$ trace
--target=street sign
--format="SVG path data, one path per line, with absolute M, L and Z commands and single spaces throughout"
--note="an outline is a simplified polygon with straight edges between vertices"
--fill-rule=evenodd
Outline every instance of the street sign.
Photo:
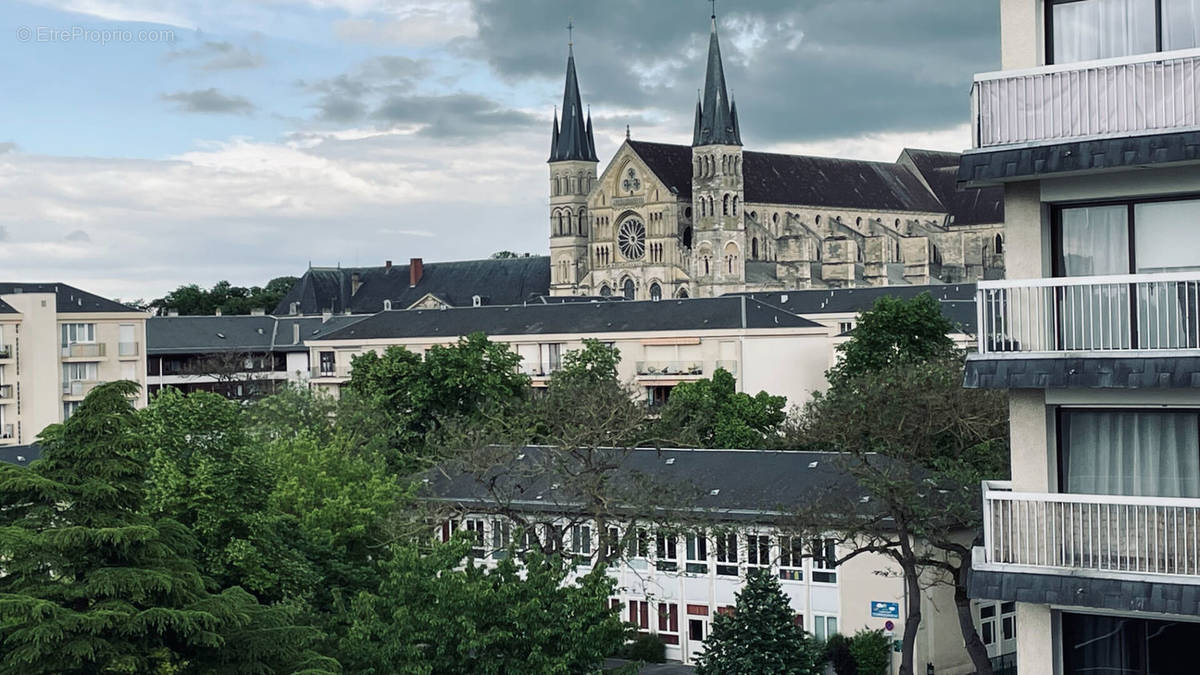
M 871 616 L 874 618 L 886 618 L 895 619 L 899 618 L 899 604 L 896 602 L 871 601 Z

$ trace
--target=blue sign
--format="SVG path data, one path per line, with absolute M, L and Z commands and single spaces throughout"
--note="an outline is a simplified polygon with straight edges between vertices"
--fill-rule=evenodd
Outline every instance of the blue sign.
M 894 619 L 899 618 L 899 604 L 896 602 L 871 601 L 871 616 L 877 618 L 890 618 Z

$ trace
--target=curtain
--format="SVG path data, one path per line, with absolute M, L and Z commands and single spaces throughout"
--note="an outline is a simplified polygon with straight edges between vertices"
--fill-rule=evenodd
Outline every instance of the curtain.
M 1163 46 L 1164 50 L 1186 49 L 1200 47 L 1200 0 L 1162 0 L 1162 6 Z
M 1122 205 L 1063 209 L 1061 213 L 1061 264 L 1064 277 L 1127 274 L 1129 270 L 1128 209 Z M 1059 341 L 1062 348 L 1068 350 L 1127 349 L 1133 344 L 1130 328 L 1129 287 L 1126 283 L 1106 285 L 1066 286 L 1061 290 L 1057 299 L 1060 319 Z
M 1199 271 L 1195 253 L 1200 248 L 1200 200 L 1179 200 L 1137 204 L 1134 208 L 1136 267 L 1137 273 Z M 1174 349 L 1196 348 L 1200 341 L 1200 283 L 1185 281 L 1140 283 L 1137 300 L 1139 348 Z
M 1136 675 L 1143 672 L 1141 662 L 1143 629 L 1141 620 L 1121 617 L 1074 614 L 1062 614 L 1064 672 L 1068 675 L 1093 675 L 1099 673 L 1107 675 Z
M 1067 493 L 1200 498 L 1200 414 L 1189 412 L 1137 411 L 1064 411 L 1062 415 L 1062 440 L 1063 485 Z
M 1155 10 L 1155 0 L 1081 0 L 1053 5 L 1053 42 L 1055 63 L 1065 63 L 1153 52 L 1157 49 Z

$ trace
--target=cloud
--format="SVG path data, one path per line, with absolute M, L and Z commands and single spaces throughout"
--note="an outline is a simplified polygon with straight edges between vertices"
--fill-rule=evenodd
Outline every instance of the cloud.
M 373 119 L 385 124 L 411 127 L 416 133 L 438 138 L 459 138 L 476 139 L 486 135 L 515 130 L 530 130 L 538 118 L 527 112 L 509 108 L 494 100 L 475 94 L 460 93 L 437 96 L 393 96 L 386 99 L 372 114 Z
M 12 142 L 0 142 L 0 154 L 15 152 L 18 148 L 17 144 Z
M 262 54 L 228 41 L 206 41 L 202 44 L 192 48 L 172 51 L 167 56 L 168 60 L 189 62 L 199 69 L 212 71 L 217 70 L 250 69 L 261 67 L 266 61 Z
M 0 241 L 5 241 L 7 238 L 7 231 L 5 227 L 1 226 L 0 227 Z
M 297 83 L 301 89 L 319 95 L 314 105 L 319 120 L 340 123 L 349 123 L 358 121 L 365 117 L 370 107 L 383 97 L 412 91 L 418 81 L 430 73 L 430 63 L 425 60 L 392 55 L 376 57 L 362 62 L 350 71 L 333 77 L 312 81 L 301 81 Z
M 89 235 L 84 230 L 74 230 L 66 235 L 65 240 L 72 242 L 90 242 L 91 240 Z
M 180 91 L 161 95 L 162 100 L 176 104 L 178 110 L 185 112 L 201 113 L 249 114 L 255 110 L 255 106 L 247 99 L 239 95 L 227 94 L 221 92 L 215 88 L 202 89 L 204 90 Z

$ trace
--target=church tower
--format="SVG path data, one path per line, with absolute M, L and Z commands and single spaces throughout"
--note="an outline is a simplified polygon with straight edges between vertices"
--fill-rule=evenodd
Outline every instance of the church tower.
M 573 53 L 573 43 L 569 43 L 569 50 L 560 126 L 557 110 L 555 114 L 549 163 L 550 173 L 550 225 L 551 295 L 579 295 L 581 282 L 588 271 L 588 235 L 590 224 L 587 209 L 587 198 L 596 179 L 598 160 L 595 149 L 590 111 L 586 115 L 582 107 Z
M 728 97 L 719 44 L 715 12 L 711 18 L 711 30 L 704 89 L 696 108 L 692 152 L 694 234 L 690 274 L 701 296 L 713 296 L 745 289 L 746 226 L 743 214 L 744 192 L 742 144 L 736 106 Z

